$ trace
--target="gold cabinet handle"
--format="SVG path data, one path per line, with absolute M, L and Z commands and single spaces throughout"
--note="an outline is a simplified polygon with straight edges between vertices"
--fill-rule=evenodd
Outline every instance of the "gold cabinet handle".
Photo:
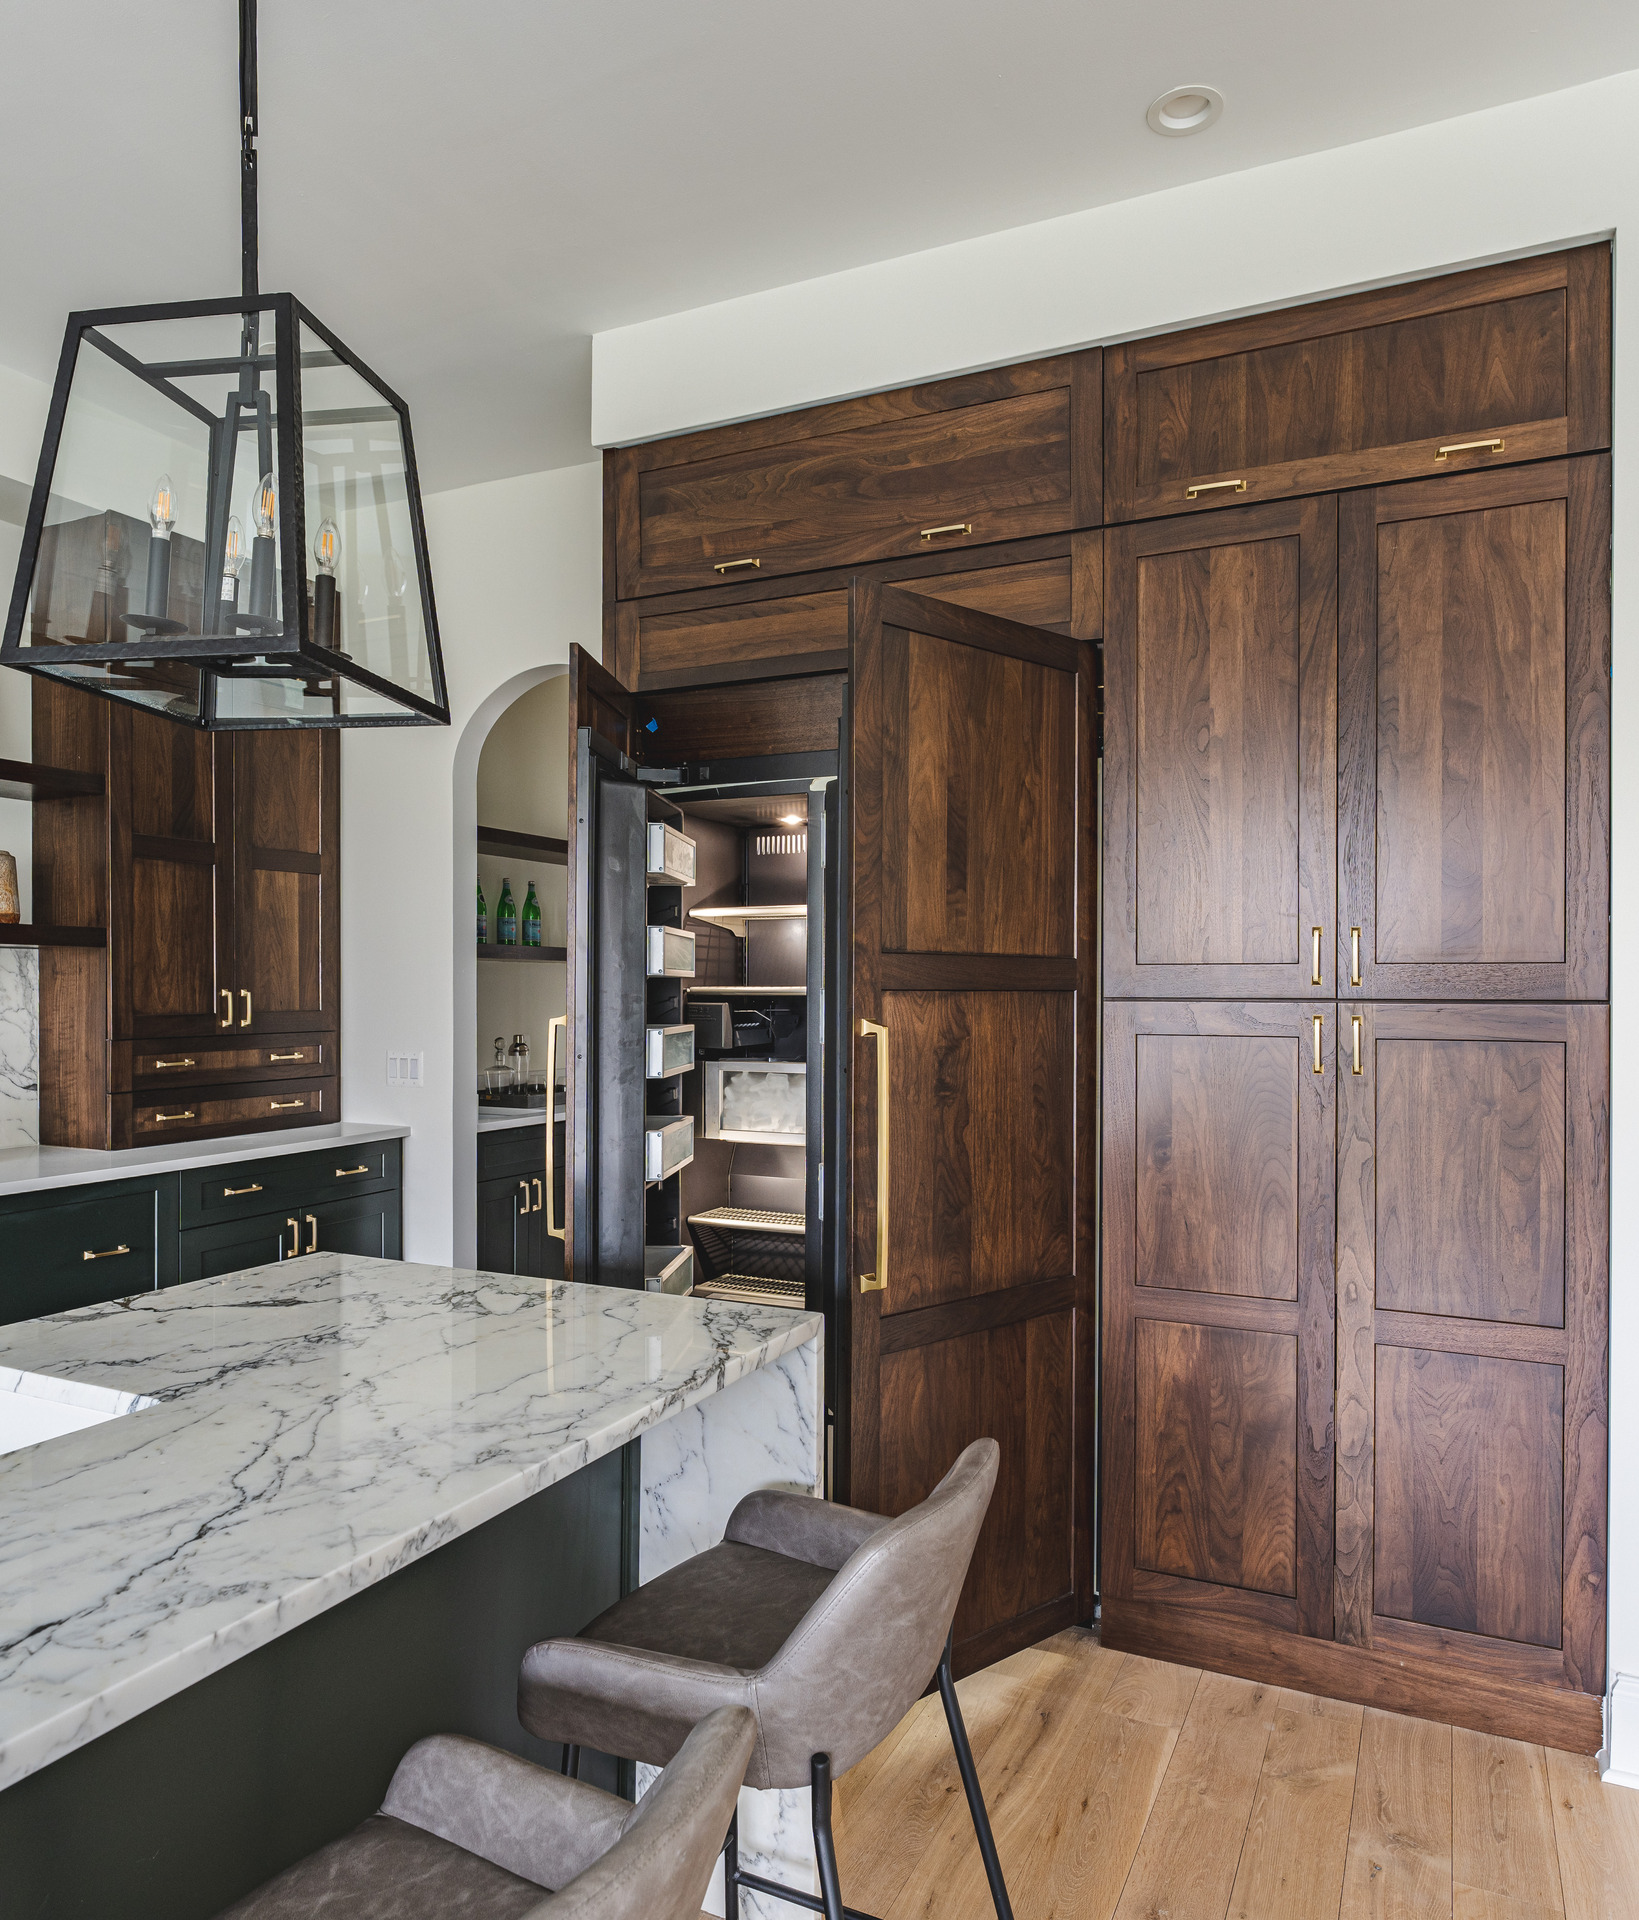
M 1357 1076 L 1362 1075 L 1362 1031 L 1363 1023 L 1362 1016 L 1356 1014 L 1351 1017 L 1352 1039 L 1352 1075 Z
M 304 1216 L 308 1224 L 310 1232 L 308 1245 L 305 1251 L 310 1254 L 317 1252 L 318 1230 L 318 1222 L 314 1214 L 309 1213 Z
M 944 535 L 959 534 L 966 535 L 972 533 L 972 524 L 967 522 L 951 523 L 920 530 L 919 538 L 924 541 Z
M 1446 460 L 1450 454 L 1470 451 L 1503 452 L 1506 444 L 1502 438 L 1492 438 L 1442 445 L 1434 456 L 1437 462 Z
M 1206 482 L 1198 482 L 1187 484 L 1185 491 L 1185 500 L 1193 500 L 1203 494 L 1219 490 L 1230 489 L 1238 493 L 1247 492 L 1247 482 L 1243 478 Z
M 876 1263 L 874 1272 L 860 1274 L 859 1279 L 861 1293 L 887 1289 L 890 1203 L 890 1113 L 889 1036 L 885 1026 L 861 1017 L 857 1030 L 860 1036 L 875 1038 L 877 1054 L 877 1170 L 876 1193 Z
M 271 1111 L 277 1111 L 304 1108 L 306 1104 L 305 1099 L 298 1098 L 284 1101 L 275 1100 L 270 1102 Z
M 721 576 L 729 571 L 748 567 L 760 570 L 761 562 L 759 557 L 750 557 L 714 564 L 713 570 Z
M 233 1007 L 233 994 L 231 990 L 220 989 L 217 996 L 227 1002 L 225 1015 L 219 1022 L 221 1028 L 228 1029 L 232 1027 L 234 1022 Z
M 355 1167 L 335 1170 L 335 1177 L 340 1178 L 368 1174 L 369 1168 L 367 1163 L 362 1163 Z
M 224 1197 L 238 1197 L 263 1191 L 263 1187 L 258 1183 L 253 1183 L 244 1187 L 236 1189 L 228 1188 L 223 1189 Z
M 546 1230 L 549 1236 L 565 1240 L 565 1229 L 562 1220 L 554 1222 L 556 1165 L 555 1160 L 555 1124 L 554 1117 L 556 1078 L 557 1044 L 560 1034 L 566 1036 L 567 1016 L 549 1018 L 546 1068 L 547 1106 L 545 1134 L 545 1170 Z
M 131 1248 L 123 1243 L 110 1249 L 98 1251 L 86 1250 L 82 1256 L 83 1261 L 88 1262 L 130 1254 Z
M 535 1194 L 534 1211 L 543 1211 L 543 1180 L 537 1176 L 532 1182 Z
M 298 1219 L 288 1216 L 285 1225 L 291 1230 L 291 1244 L 287 1255 L 281 1241 L 280 1258 L 295 1257 L 299 1251 L 300 1229 Z
M 241 989 L 240 996 L 243 1002 L 243 1016 L 239 1023 L 241 1028 L 249 1027 L 252 1020 L 252 997 L 250 991 Z
M 1356 926 L 1351 928 L 1351 944 L 1350 985 L 1361 986 L 1360 957 L 1361 929 Z
M 172 1113 L 156 1112 L 153 1117 L 155 1124 L 175 1123 L 194 1119 L 196 1115 L 194 1110 L 185 1110 L 178 1113 Z
M 521 1178 L 518 1183 L 522 1194 L 522 1202 L 519 1208 L 519 1216 L 527 1216 L 532 1210 L 529 1191 L 529 1181 Z
M 288 1052 L 270 1052 L 269 1057 L 270 1063 L 276 1063 L 302 1060 L 304 1056 L 303 1051 L 299 1049 Z
M 179 1060 L 155 1060 L 154 1065 L 154 1070 L 164 1070 L 186 1068 L 196 1066 L 196 1061 L 192 1058 L 184 1058 Z
M 1323 1074 L 1322 1042 L 1323 1028 L 1322 1016 L 1316 1014 L 1313 1018 L 1313 1072 L 1317 1075 Z
M 1316 925 L 1312 930 L 1312 957 L 1311 984 L 1318 986 L 1322 980 L 1322 969 L 1321 950 L 1323 929 Z

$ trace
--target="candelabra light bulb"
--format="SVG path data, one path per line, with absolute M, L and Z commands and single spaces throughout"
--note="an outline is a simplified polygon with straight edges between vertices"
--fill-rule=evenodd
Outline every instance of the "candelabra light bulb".
M 223 570 L 224 578 L 237 577 L 244 563 L 245 556 L 242 526 L 237 515 L 231 515 L 228 520 L 224 550 Z
M 175 519 L 174 495 L 170 475 L 162 474 L 156 481 L 150 498 L 149 509 L 151 527 L 158 538 L 169 539 Z
M 250 513 L 257 538 L 274 539 L 276 532 L 277 508 L 277 493 L 273 474 L 264 474 L 257 484 L 252 499 Z
M 313 545 L 314 557 L 319 573 L 323 575 L 333 575 L 340 556 L 341 546 L 339 531 L 334 521 L 326 517 L 317 530 Z

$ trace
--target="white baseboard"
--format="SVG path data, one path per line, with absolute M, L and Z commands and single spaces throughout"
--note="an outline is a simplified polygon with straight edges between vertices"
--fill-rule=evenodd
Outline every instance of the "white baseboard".
M 1619 1673 L 1614 1678 L 1605 1702 L 1605 1743 L 1597 1757 L 1602 1781 L 1639 1790 L 1639 1674 Z

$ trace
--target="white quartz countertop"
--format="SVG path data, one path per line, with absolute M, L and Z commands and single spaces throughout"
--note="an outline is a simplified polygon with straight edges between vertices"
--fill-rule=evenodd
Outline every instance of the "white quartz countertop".
M 522 1128 L 528 1126 L 545 1126 L 546 1112 L 543 1107 L 535 1109 L 514 1109 L 490 1110 L 480 1109 L 477 1124 L 480 1133 Z M 554 1118 L 561 1121 L 566 1115 L 561 1101 L 555 1109 Z
M 343 1123 L 329 1126 L 293 1128 L 276 1133 L 256 1133 L 114 1151 L 41 1146 L 0 1150 L 0 1197 L 67 1186 L 125 1179 L 144 1174 L 186 1170 L 198 1166 L 323 1150 L 329 1147 L 408 1137 L 411 1128 L 395 1124 Z
M 823 1321 L 806 1313 L 323 1253 L 0 1329 L 0 1368 L 151 1398 L 154 1404 L 0 1457 L 0 1788 L 7 1786 L 693 1405 L 817 1338 Z

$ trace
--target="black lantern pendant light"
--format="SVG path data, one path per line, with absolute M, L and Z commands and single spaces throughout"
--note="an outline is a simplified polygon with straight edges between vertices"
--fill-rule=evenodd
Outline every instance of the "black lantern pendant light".
M 242 291 L 239 298 L 81 312 L 69 318 L 0 655 L 1 662 L 212 730 L 449 723 L 408 408 L 291 294 L 262 295 L 258 286 L 256 0 L 240 0 Z

